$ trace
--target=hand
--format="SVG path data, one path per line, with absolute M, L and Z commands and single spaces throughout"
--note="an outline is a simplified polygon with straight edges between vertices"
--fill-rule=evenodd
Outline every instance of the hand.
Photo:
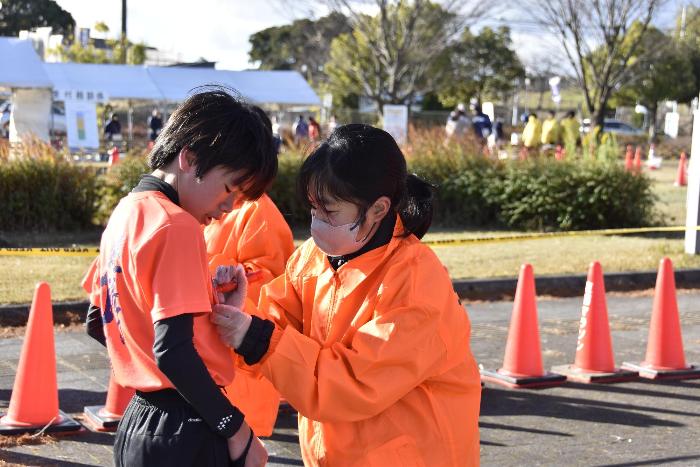
M 268 456 L 267 452 L 262 442 L 253 434 L 248 425 L 244 422 L 234 436 L 228 439 L 228 444 L 229 456 L 232 461 L 238 461 L 244 453 L 251 435 L 253 435 L 250 447 L 244 459 L 243 459 L 245 467 L 261 467 L 266 464 Z
M 234 266 L 218 266 L 214 278 L 214 287 L 236 281 L 236 288 L 227 293 L 216 292 L 219 303 L 229 305 L 237 308 L 242 309 L 244 304 L 247 293 L 247 281 L 245 269 L 241 264 Z
M 266 465 L 268 458 L 268 454 L 264 445 L 260 439 L 255 436 L 252 441 L 251 446 L 246 457 L 245 462 L 245 467 L 262 467 Z
M 231 306 L 218 304 L 213 306 L 213 311 L 211 321 L 217 326 L 217 330 L 223 342 L 236 350 L 241 344 L 251 325 L 252 317 L 239 309 Z

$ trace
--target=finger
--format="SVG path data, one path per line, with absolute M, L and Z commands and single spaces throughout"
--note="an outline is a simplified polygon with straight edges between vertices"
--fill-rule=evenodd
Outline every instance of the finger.
M 219 304 L 212 307 L 213 314 L 221 315 L 228 319 L 233 319 L 240 311 L 234 307 L 227 305 Z
M 242 264 L 238 264 L 240 265 L 237 265 L 234 271 L 232 271 L 238 283 L 241 284 L 247 282 L 247 280 L 244 266 Z
M 222 283 L 222 277 L 224 266 L 220 266 L 217 266 L 215 273 L 215 280 L 217 283 L 218 284 Z
M 210 321 L 219 327 L 226 328 L 232 328 L 236 326 L 236 321 L 226 316 L 219 314 L 214 313 L 211 317 Z

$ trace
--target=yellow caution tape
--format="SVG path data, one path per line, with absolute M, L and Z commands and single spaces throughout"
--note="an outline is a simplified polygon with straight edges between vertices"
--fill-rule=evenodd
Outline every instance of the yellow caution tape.
M 536 240 L 552 238 L 592 236 L 601 236 L 667 232 L 681 232 L 687 230 L 700 230 L 700 227 L 671 226 L 673 227 L 649 227 L 591 230 L 531 233 L 510 235 L 453 239 L 431 240 L 422 242 L 431 247 L 457 246 L 480 243 L 492 243 L 527 240 Z M 99 248 L 91 247 L 43 247 L 39 248 L 0 248 L 0 256 L 66 256 L 93 257 L 99 255 Z
M 91 247 L 52 247 L 30 248 L 4 248 L 0 248 L 0 256 L 67 256 L 90 257 L 96 257 L 99 253 L 99 248 Z
M 620 235 L 646 233 L 669 232 L 681 232 L 687 230 L 700 230 L 700 227 L 673 226 L 671 227 L 652 227 L 586 230 L 537 233 L 529 233 L 499 236 L 479 237 L 459 239 L 429 240 L 422 242 L 427 245 L 436 247 L 449 246 L 456 246 L 479 243 L 493 243 L 526 240 L 536 240 L 552 238 L 588 236 L 597 236 Z

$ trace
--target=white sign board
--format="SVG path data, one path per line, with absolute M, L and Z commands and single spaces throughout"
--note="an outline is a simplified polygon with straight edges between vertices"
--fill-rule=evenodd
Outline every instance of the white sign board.
M 383 110 L 383 129 L 393 136 L 396 141 L 399 145 L 405 144 L 407 139 L 408 125 L 408 107 L 404 105 L 384 105 Z
M 98 125 L 97 120 L 96 106 L 95 102 L 70 100 L 65 100 L 66 127 L 68 146 L 73 149 L 97 149 L 99 145 Z
M 668 136 L 672 138 L 678 138 L 679 122 L 679 113 L 675 112 L 669 112 L 665 114 L 664 133 Z
M 691 154 L 688 171 L 687 206 L 685 241 L 685 252 L 689 254 L 700 254 L 700 233 L 697 229 L 700 224 L 700 110 L 694 111 L 691 150 Z

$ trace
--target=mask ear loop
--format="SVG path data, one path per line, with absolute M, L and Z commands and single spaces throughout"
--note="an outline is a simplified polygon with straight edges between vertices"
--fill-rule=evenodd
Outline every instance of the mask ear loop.
M 377 222 L 373 223 L 367 234 L 363 239 L 358 241 L 356 240 L 357 243 L 361 243 L 366 241 L 368 238 L 373 232 L 373 230 L 376 224 L 376 223 Z
M 355 224 L 352 228 L 352 230 L 356 229 L 366 220 L 366 216 L 368 208 L 365 208 L 358 219 Z M 362 243 L 366 241 L 373 233 L 374 227 L 376 226 L 376 222 L 374 222 L 365 236 L 365 237 L 360 240 L 355 239 L 355 243 Z

